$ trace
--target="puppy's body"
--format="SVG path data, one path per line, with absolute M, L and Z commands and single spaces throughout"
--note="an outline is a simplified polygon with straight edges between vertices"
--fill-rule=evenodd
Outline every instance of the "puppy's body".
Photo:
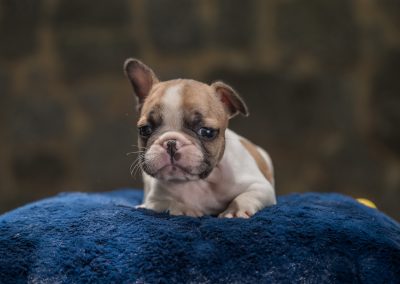
M 159 212 L 167 211 L 174 215 L 188 215 L 192 216 L 217 215 L 224 217 L 249 217 L 264 207 L 276 203 L 274 186 L 272 163 L 267 153 L 227 128 L 229 119 L 238 113 L 247 114 L 247 108 L 239 96 L 228 86 L 220 82 L 209 85 L 197 81 L 179 79 L 159 83 L 152 70 L 139 61 L 131 59 L 126 62 L 125 70 L 132 84 L 139 103 L 140 117 L 138 123 L 140 137 L 139 144 L 144 150 L 140 157 L 145 185 L 145 197 L 142 206 Z

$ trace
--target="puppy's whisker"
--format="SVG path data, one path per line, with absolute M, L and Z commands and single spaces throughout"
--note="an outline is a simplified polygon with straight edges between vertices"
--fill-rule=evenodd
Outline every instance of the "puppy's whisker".
M 138 150 L 140 151 L 132 151 L 125 154 L 128 156 L 133 154 L 142 153 L 143 153 L 143 150 Z
M 145 163 L 139 162 L 138 161 L 136 168 L 135 166 L 134 173 L 132 174 L 136 175 L 140 170 L 141 169 L 143 168 L 144 164 Z
M 133 144 L 130 146 L 135 147 L 138 149 L 145 149 L 145 147 Z
M 139 168 L 140 168 L 142 162 L 141 161 L 142 157 L 140 155 L 135 161 L 134 165 L 131 170 L 131 175 L 136 175 L 136 173 L 138 169 Z
M 137 158 L 133 161 L 129 169 L 130 169 L 130 173 L 132 177 L 136 174 L 137 169 L 140 168 L 141 164 L 141 161 L 144 156 L 144 154 L 142 153 L 140 154 L 139 154 Z

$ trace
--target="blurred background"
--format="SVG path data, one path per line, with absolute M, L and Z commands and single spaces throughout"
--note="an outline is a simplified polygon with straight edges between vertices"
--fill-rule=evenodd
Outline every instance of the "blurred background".
M 220 79 L 232 85 L 246 99 L 251 115 L 247 118 L 237 117 L 231 121 L 231 128 L 268 150 L 275 164 L 278 195 L 296 192 L 337 192 L 373 200 L 382 211 L 400 221 L 400 0 L 363 1 L 332 0 L 217 0 L 150 0 L 146 1 L 108 0 L 0 0 L 0 213 L 29 202 L 65 191 L 99 192 L 124 187 L 142 187 L 141 176 L 130 177 L 129 167 L 135 156 L 125 154 L 135 150 L 136 138 L 135 102 L 130 86 L 122 71 L 122 64 L 127 57 L 137 57 L 153 68 L 159 78 L 165 80 L 180 77 L 210 82 Z

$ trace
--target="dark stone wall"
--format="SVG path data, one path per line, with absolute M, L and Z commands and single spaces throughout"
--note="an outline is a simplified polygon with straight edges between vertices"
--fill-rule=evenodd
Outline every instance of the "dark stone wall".
M 126 186 L 141 186 L 140 174 L 130 177 L 129 167 L 136 157 L 128 153 L 136 150 L 135 103 L 129 84 L 122 72 L 122 63 L 126 57 L 138 57 L 152 67 L 161 79 L 187 77 L 209 82 L 221 79 L 231 84 L 247 101 L 252 115 L 248 118 L 235 118 L 231 123 L 232 128 L 267 149 L 275 162 L 278 194 L 309 191 L 340 192 L 356 197 L 370 198 L 385 212 L 400 220 L 400 6 L 396 0 L 372 1 L 320 0 L 226 1 L 163 0 L 139 1 L 118 0 L 114 1 L 62 0 L 18 1 L 0 0 L 0 213 L 39 198 L 65 191 L 103 191 Z

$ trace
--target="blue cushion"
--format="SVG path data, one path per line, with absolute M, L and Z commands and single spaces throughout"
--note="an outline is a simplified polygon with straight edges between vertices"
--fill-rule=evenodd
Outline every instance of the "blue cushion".
M 278 205 L 264 209 L 250 219 L 221 219 L 213 217 L 196 218 L 155 213 L 149 210 L 132 208 L 142 199 L 142 192 L 128 189 L 102 194 L 68 193 L 33 203 L 0 216 L 0 283 L 79 283 L 83 282 L 120 283 L 277 283 L 400 283 L 400 225 L 379 211 L 365 206 L 351 198 L 336 194 L 319 194 L 313 193 L 288 195 L 278 198 Z

